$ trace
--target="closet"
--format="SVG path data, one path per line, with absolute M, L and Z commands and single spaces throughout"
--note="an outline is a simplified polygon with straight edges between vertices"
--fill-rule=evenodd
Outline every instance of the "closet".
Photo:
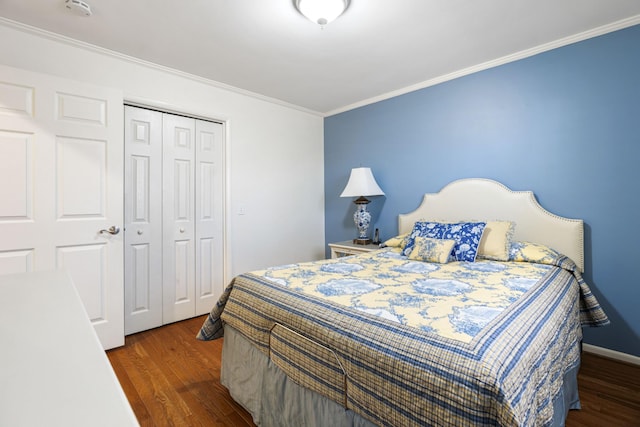
M 125 106 L 125 212 L 124 216 L 125 284 L 125 334 L 130 334 L 209 312 L 223 291 L 223 238 L 224 172 L 223 125 L 219 123 L 131 106 Z

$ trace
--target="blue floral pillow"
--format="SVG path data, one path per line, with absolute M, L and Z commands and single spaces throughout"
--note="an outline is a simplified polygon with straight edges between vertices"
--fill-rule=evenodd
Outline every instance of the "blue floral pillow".
M 406 245 L 402 253 L 406 256 L 410 255 L 415 244 L 415 237 L 426 237 L 430 238 L 454 240 L 456 243 L 453 249 L 452 254 L 457 261 L 466 261 L 473 262 L 475 260 L 482 235 L 486 226 L 486 222 L 441 223 L 433 222 L 422 222 L 420 221 L 415 223 L 412 231 L 409 235 Z

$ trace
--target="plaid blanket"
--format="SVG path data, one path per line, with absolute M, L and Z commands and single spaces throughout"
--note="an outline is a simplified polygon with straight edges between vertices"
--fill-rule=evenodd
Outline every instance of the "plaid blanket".
M 570 259 L 560 256 L 539 281 L 466 342 L 441 336 L 432 332 L 396 322 L 273 282 L 262 275 L 251 273 L 236 277 L 227 288 L 201 329 L 198 339 L 208 340 L 222 336 L 224 323 L 233 326 L 262 351 L 294 381 L 339 403 L 380 425 L 398 426 L 425 425 L 473 426 L 482 425 L 528 426 L 549 424 L 553 414 L 552 402 L 561 389 L 564 374 L 579 363 L 579 343 L 581 339 L 581 324 L 603 325 L 609 322 Z M 289 266 L 302 272 L 308 265 Z

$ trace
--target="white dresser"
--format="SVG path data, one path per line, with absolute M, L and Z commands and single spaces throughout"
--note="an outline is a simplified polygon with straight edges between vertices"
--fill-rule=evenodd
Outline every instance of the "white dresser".
M 138 426 L 136 418 L 89 320 L 79 296 L 68 275 L 61 271 L 53 271 L 0 276 L 0 426 L 83 426 Z

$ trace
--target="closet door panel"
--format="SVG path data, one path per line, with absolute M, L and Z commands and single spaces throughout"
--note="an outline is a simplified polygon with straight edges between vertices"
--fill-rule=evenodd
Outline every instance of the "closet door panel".
M 194 238 L 195 228 L 194 224 L 195 178 L 194 170 L 195 154 L 195 119 L 163 114 L 163 241 L 163 323 L 169 323 L 195 316 L 195 245 Z
M 208 313 L 222 293 L 224 288 L 223 277 L 223 185 L 223 128 L 222 124 L 196 120 L 196 169 L 195 173 L 197 192 L 195 203 L 196 271 L 196 315 Z
M 150 316 L 153 309 L 152 299 L 154 292 L 150 275 L 152 272 L 151 251 L 150 244 L 131 244 L 128 248 L 128 253 L 132 283 L 132 288 L 128 297 L 128 314 L 134 318 L 130 321 L 125 323 L 125 332 L 129 334 L 161 325 L 161 316 Z M 141 321 L 142 313 L 149 314 L 149 317 L 159 317 L 159 319 L 155 319 L 139 329 L 133 326 L 132 322 Z M 160 312 L 161 315 L 161 307 L 158 307 Z
M 125 334 L 130 334 L 162 325 L 162 193 L 161 189 L 162 175 L 162 113 L 129 106 L 125 110 L 125 280 Z
M 174 242 L 175 277 L 175 281 L 171 287 L 174 291 L 173 302 L 175 304 L 189 303 L 191 294 L 190 289 L 191 276 L 190 253 L 191 252 L 190 243 L 188 240 L 180 240 Z

